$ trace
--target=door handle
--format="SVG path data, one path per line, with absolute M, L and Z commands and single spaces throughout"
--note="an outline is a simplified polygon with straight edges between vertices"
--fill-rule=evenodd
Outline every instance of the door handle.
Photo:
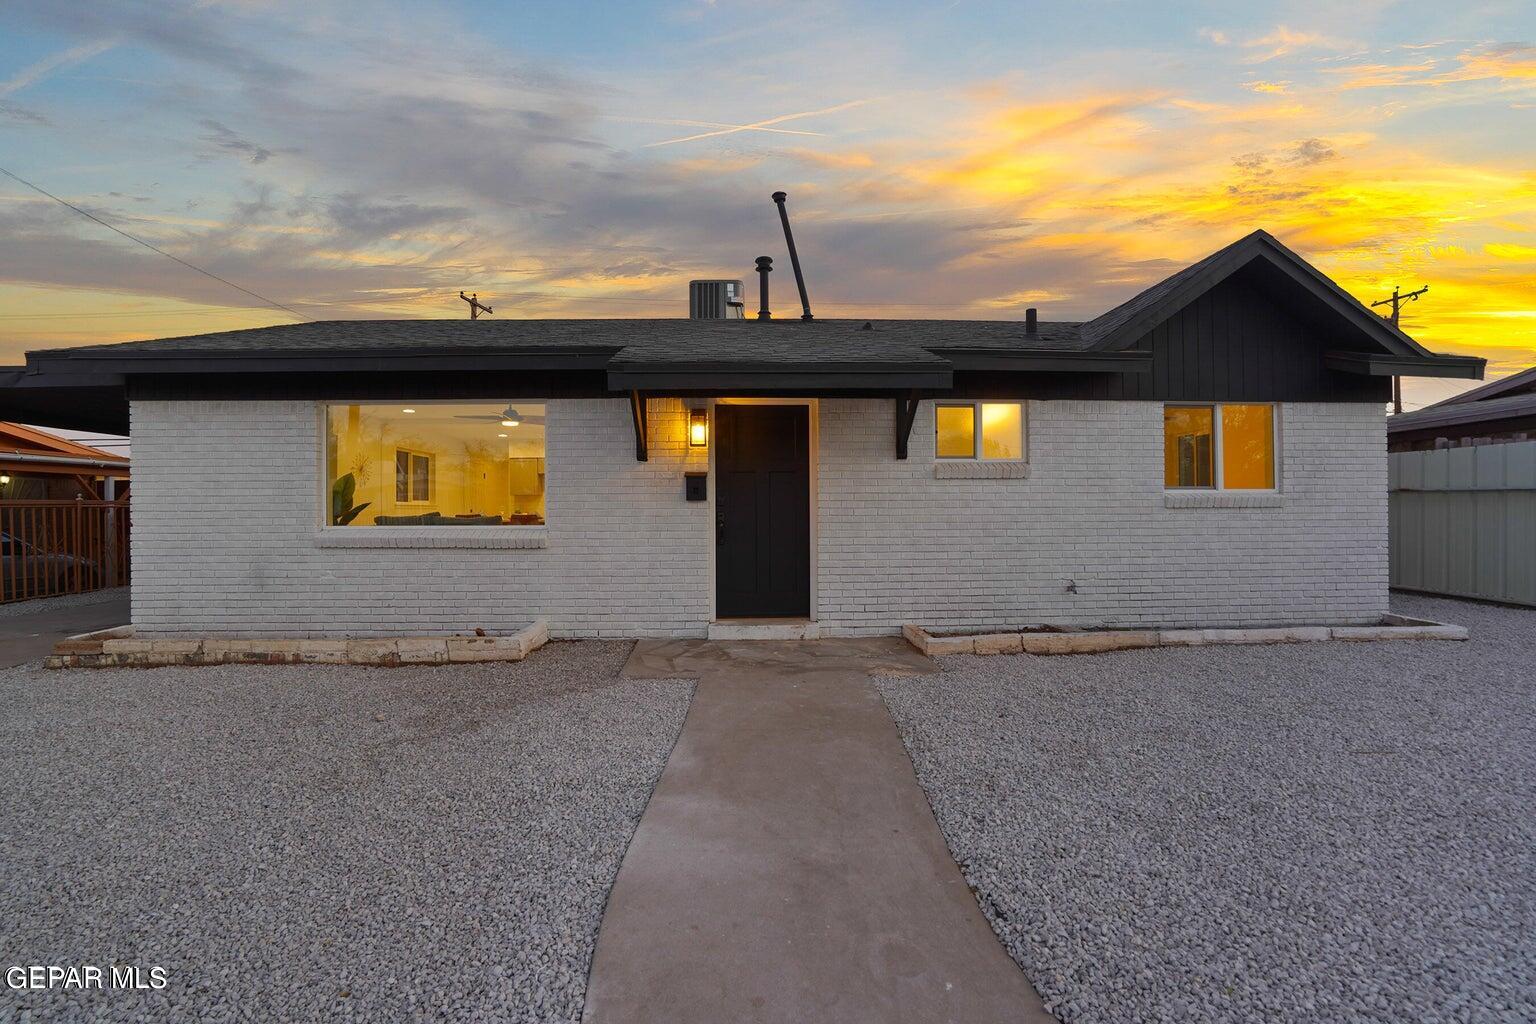
M 717 545 L 723 544 L 725 537 L 725 512 L 722 506 L 717 504 L 715 516 L 716 520 L 717 540 Z

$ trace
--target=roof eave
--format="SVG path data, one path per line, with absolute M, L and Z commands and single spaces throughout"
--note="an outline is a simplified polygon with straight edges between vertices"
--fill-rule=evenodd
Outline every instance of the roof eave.
M 1004 350 L 984 348 L 934 347 L 932 351 L 948 360 L 957 371 L 995 371 L 1148 373 L 1152 370 L 1153 354 L 1149 351 L 1120 351 L 1110 352 L 1043 350 Z
M 842 367 L 798 364 L 741 366 L 670 364 L 635 364 L 609 368 L 606 385 L 611 391 L 740 392 L 870 391 L 887 393 L 934 389 L 947 390 L 953 386 L 953 372 L 947 364 L 883 364 Z
M 1349 351 L 1329 351 L 1324 354 L 1324 364 L 1328 369 L 1341 372 L 1373 376 L 1426 377 L 1482 379 L 1487 361 L 1479 357 L 1444 355 L 1432 355 L 1416 357 Z

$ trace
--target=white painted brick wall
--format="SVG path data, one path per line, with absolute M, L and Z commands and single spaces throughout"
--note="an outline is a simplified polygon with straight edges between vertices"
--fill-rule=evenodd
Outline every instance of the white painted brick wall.
M 547 547 L 536 549 L 318 548 L 322 446 L 319 416 L 314 402 L 135 402 L 131 408 L 136 470 L 132 494 L 133 620 L 142 633 L 210 632 L 237 635 L 381 634 L 516 628 L 538 615 L 548 616 L 555 637 L 702 635 L 710 613 L 707 580 L 711 523 L 707 505 L 683 501 L 683 468 L 703 468 L 703 457 L 685 447 L 685 412 L 679 401 L 651 401 L 650 462 L 636 462 L 628 401 L 598 399 L 548 402 Z
M 1153 402 L 1069 401 L 1028 403 L 1030 473 L 1027 479 L 935 479 L 932 403 L 922 403 L 914 425 L 908 462 L 893 460 L 894 404 L 825 399 L 820 405 L 818 618 L 828 633 L 881 633 L 904 621 L 934 626 L 1017 625 L 1030 623 L 1216 625 L 1368 621 L 1387 611 L 1386 453 L 1384 411 L 1373 405 L 1293 403 L 1281 407 L 1283 504 L 1269 508 L 1167 508 L 1164 503 L 1162 404 Z
M 893 402 L 826 399 L 820 403 L 817 615 L 827 633 L 891 633 L 910 620 L 933 626 L 1051 622 L 1203 625 L 1368 621 L 1386 612 L 1386 462 L 1383 412 L 1368 405 L 1294 404 L 1282 408 L 1282 507 L 1166 509 L 1163 499 L 1160 403 L 1034 402 L 1029 409 L 1031 472 L 1027 479 L 935 479 L 931 402 L 920 407 L 908 462 L 893 458 Z M 702 636 L 711 615 L 711 505 L 683 502 L 683 470 L 703 468 L 703 457 L 685 445 L 685 413 L 679 401 L 651 401 L 650 462 L 636 463 L 627 400 L 549 401 L 548 524 L 544 548 L 331 548 L 316 545 L 320 504 L 320 423 L 312 402 L 134 402 L 133 618 L 141 632 L 247 635 L 379 634 L 512 628 L 542 614 L 555 636 Z

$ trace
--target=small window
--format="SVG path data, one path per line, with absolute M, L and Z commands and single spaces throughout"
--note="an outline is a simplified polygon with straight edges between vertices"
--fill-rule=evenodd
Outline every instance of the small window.
M 401 503 L 426 503 L 430 501 L 432 478 L 432 459 L 430 455 L 416 453 L 404 450 L 396 450 L 396 502 Z
M 936 454 L 940 459 L 1001 460 L 1022 461 L 1025 457 L 1025 423 L 1022 403 L 979 403 L 941 404 L 935 408 Z
M 1170 489 L 1191 488 L 1230 490 L 1272 490 L 1276 488 L 1274 410 L 1273 404 L 1241 403 L 1221 403 L 1195 406 L 1166 406 L 1164 411 L 1165 445 L 1165 486 Z

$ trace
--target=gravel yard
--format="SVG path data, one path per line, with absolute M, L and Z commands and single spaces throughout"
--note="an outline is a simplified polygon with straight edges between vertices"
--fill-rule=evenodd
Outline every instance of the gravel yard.
M 1536 612 L 1396 595 L 1393 610 L 1470 626 L 1473 640 L 1172 649 L 1068 657 L 950 657 L 942 674 L 879 680 L 947 840 L 997 932 L 1055 1013 L 1069 1024 L 1286 1020 L 1530 1022 L 1536 1012 Z
M 241 1021 L 577 1021 L 600 916 L 623 852 L 683 723 L 692 683 L 618 678 L 629 643 L 553 643 L 521 663 L 421 668 L 259 667 L 51 672 L 25 667 L 0 673 L 0 965 L 163 966 L 169 979 L 163 991 L 0 991 L 0 1019 L 66 1020 Z

